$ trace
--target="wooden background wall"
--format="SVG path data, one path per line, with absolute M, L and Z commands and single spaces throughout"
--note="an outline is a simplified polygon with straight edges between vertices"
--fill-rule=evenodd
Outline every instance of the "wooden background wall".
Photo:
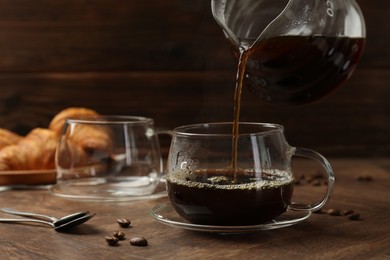
M 170 128 L 183 124 L 214 121 L 231 121 L 233 93 L 236 62 L 222 33 L 212 17 L 209 0 L 151 0 L 147 1 L 129 0 L 33 0 L 0 0 L 0 126 L 24 134 L 34 127 L 45 127 L 53 116 L 61 109 L 71 106 L 83 106 L 93 108 L 103 114 L 145 115 L 155 119 L 157 128 Z M 250 94 L 244 93 L 241 118 L 247 121 L 275 122 L 285 125 L 287 138 L 292 145 L 315 149 L 327 156 L 388 156 L 390 152 L 390 21 L 390 1 L 378 0 L 358 0 L 365 15 L 368 33 L 367 46 L 361 63 L 351 80 L 338 91 L 323 101 L 308 106 L 284 108 L 266 104 Z

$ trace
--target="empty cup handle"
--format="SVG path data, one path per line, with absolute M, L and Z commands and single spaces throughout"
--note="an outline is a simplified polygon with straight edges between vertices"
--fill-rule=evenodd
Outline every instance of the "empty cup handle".
M 156 129 L 156 133 L 158 136 L 162 135 L 166 135 L 170 137 L 171 139 L 173 136 L 173 131 L 168 129 L 158 128 Z M 166 181 L 166 177 L 165 170 L 163 170 L 164 174 L 160 177 L 160 182 L 161 182 L 165 183 Z
M 171 137 L 173 136 L 173 131 L 168 129 L 158 128 L 156 130 L 157 135 L 167 135 Z
M 332 167 L 326 158 L 320 154 L 312 150 L 304 148 L 294 148 L 294 153 L 292 155 L 312 159 L 319 163 L 327 174 L 328 181 L 327 190 L 325 196 L 319 201 L 313 204 L 307 204 L 291 203 L 288 208 L 292 210 L 303 211 L 316 211 L 321 209 L 326 203 L 329 199 L 332 193 L 334 185 L 335 179 Z

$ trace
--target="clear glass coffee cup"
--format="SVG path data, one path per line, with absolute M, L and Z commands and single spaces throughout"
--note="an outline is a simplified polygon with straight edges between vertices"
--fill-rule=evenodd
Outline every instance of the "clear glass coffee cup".
M 54 194 L 66 198 L 84 200 L 99 201 L 135 200 L 154 196 L 163 173 L 163 167 L 158 138 L 152 119 L 143 117 L 127 116 L 96 116 L 98 117 L 70 118 L 66 120 L 57 148 L 56 157 L 57 180 L 55 185 L 50 189 Z
M 235 143 L 232 138 L 233 123 L 206 123 L 178 127 L 172 131 L 172 140 L 168 158 L 166 179 L 169 199 L 177 213 L 185 219 L 194 224 L 211 225 L 255 225 L 269 222 L 288 210 L 307 211 L 315 211 L 321 209 L 326 203 L 332 192 L 335 180 L 332 168 L 326 158 L 313 150 L 290 146 L 285 138 L 283 126 L 275 124 L 257 123 L 239 123 L 240 132 Z M 328 183 L 326 192 L 321 200 L 312 204 L 297 203 L 292 201 L 294 188 L 294 175 L 291 162 L 294 156 L 310 158 L 320 164 L 327 178 Z

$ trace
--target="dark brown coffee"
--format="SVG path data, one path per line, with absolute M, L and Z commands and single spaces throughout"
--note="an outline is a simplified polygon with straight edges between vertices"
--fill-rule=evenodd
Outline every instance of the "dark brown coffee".
M 193 173 L 172 173 L 167 180 L 169 195 L 172 204 L 178 213 L 184 218 L 193 223 L 199 224 L 220 225 L 253 225 L 268 222 L 286 211 L 287 206 L 290 204 L 293 191 L 293 179 L 288 173 L 276 170 L 265 173 L 255 175 L 247 172 L 226 173 L 226 170 L 206 170 Z
M 240 62 L 245 64 L 245 76 L 242 77 L 244 86 L 248 87 L 251 91 L 268 102 L 279 105 L 298 105 L 310 103 L 326 96 L 340 86 L 350 78 L 358 63 L 362 54 L 365 44 L 365 38 L 355 38 L 336 36 L 312 35 L 314 36 L 278 36 L 262 40 L 245 52 L 245 60 Z M 237 56 L 241 54 L 236 50 Z

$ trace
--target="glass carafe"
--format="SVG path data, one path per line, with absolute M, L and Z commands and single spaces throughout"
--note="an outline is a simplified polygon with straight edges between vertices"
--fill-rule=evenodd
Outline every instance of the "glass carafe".
M 235 49 L 236 54 L 239 58 L 246 52 L 245 72 L 242 76 L 243 85 L 267 102 L 282 105 L 298 105 L 312 102 L 326 96 L 350 78 L 360 59 L 365 43 L 366 32 L 364 19 L 361 11 L 355 0 L 212 0 L 211 4 L 214 17 Z

